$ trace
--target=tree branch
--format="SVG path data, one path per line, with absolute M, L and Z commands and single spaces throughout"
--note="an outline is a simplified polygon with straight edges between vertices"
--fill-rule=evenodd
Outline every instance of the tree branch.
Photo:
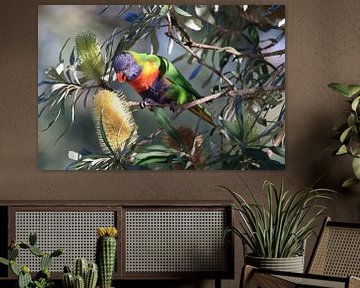
M 165 34 L 168 38 L 172 40 L 176 43 L 182 47 L 187 51 L 196 59 L 198 63 L 206 67 L 216 74 L 221 78 L 234 89 L 235 89 L 235 87 L 234 83 L 230 80 L 218 70 L 205 62 L 189 47 L 187 46 L 174 36 L 172 32 L 172 27 L 175 27 L 188 41 L 190 40 L 192 41 L 189 35 L 177 24 L 176 19 L 171 16 L 169 12 L 167 14 L 167 20 L 169 25 L 169 29 L 168 30 Z
M 230 89 L 206 96 L 188 103 L 181 105 L 175 106 L 175 112 L 178 111 L 177 114 L 179 114 L 183 111 L 202 104 L 216 99 L 225 96 L 233 97 L 240 96 L 244 99 L 249 99 L 265 93 L 277 91 L 283 91 L 285 88 L 285 84 L 277 86 L 258 87 L 240 90 Z M 130 101 L 126 101 L 130 107 L 141 107 L 142 102 Z M 154 107 L 160 107 L 165 108 L 170 107 L 174 107 L 174 106 L 169 103 L 163 103 L 165 104 L 160 104 L 148 105 Z
M 225 52 L 233 55 L 238 58 L 242 58 L 249 57 L 247 58 L 263 57 L 268 57 L 285 54 L 285 49 L 264 53 L 256 54 L 258 53 L 248 53 L 240 52 L 234 48 L 230 46 L 226 47 L 221 47 L 204 44 L 194 42 L 191 38 L 187 43 L 183 44 L 191 48 L 192 47 L 201 49 L 214 50 L 220 52 Z

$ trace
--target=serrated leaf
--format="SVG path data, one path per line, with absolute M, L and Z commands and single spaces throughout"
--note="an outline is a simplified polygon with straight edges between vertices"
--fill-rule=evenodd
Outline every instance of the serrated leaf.
M 349 91 L 347 86 L 343 84 L 339 83 L 331 83 L 327 86 L 332 89 L 338 93 L 346 97 L 351 97 L 351 93 Z
M 268 148 L 270 149 L 270 150 L 276 154 L 280 156 L 285 158 L 285 149 L 280 147 L 273 146 Z
M 358 184 L 360 183 L 360 180 L 354 177 L 348 179 L 342 183 L 342 187 L 347 188 L 353 185 Z
M 348 153 L 348 151 L 346 145 L 343 145 L 337 150 L 336 155 L 343 155 Z

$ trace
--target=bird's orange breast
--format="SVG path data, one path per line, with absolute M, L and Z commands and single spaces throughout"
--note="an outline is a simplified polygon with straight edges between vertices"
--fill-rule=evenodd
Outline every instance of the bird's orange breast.
M 138 77 L 131 81 L 129 81 L 129 84 L 139 93 L 140 93 L 147 90 L 151 87 L 158 77 L 160 72 L 156 64 L 157 63 L 150 62 L 146 62 L 143 66 L 141 72 Z

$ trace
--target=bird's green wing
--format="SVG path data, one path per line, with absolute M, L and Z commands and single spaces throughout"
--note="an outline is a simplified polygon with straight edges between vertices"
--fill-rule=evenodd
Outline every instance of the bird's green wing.
M 187 94 L 185 95 L 181 95 L 179 96 L 187 99 L 178 99 L 180 103 L 178 104 L 182 104 L 201 98 L 199 94 L 191 85 L 187 80 L 177 69 L 169 60 L 163 57 L 159 56 L 158 55 L 159 61 L 159 68 L 160 72 L 164 75 L 167 80 L 174 85 L 174 89 L 180 90 L 184 90 L 182 91 L 176 91 L 179 92 L 184 92 L 180 94 Z

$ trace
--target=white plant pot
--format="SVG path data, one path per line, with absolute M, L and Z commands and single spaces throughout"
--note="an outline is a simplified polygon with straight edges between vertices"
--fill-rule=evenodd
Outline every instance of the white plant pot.
M 303 273 L 304 271 L 304 256 L 298 256 L 286 258 L 269 258 L 257 257 L 249 255 L 245 255 L 245 263 L 252 266 L 259 268 L 272 270 L 277 271 L 295 272 L 299 273 Z

